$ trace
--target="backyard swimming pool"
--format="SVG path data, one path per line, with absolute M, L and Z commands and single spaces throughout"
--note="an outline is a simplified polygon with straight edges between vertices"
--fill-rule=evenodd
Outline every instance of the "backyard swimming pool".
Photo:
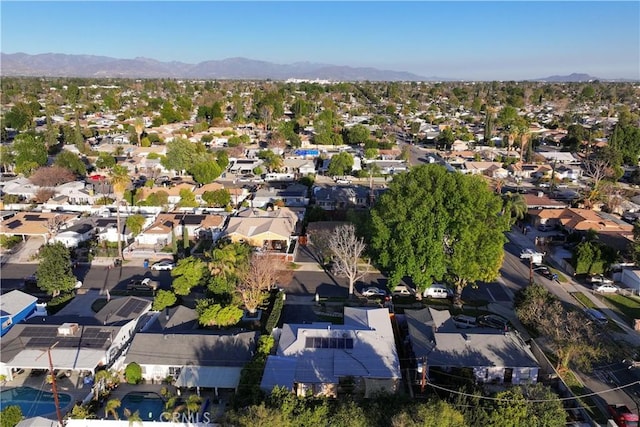
M 28 418 L 43 415 L 52 414 L 56 412 L 54 400 L 52 393 L 29 387 L 16 387 L 0 392 L 0 410 L 12 405 L 16 405 L 20 407 L 24 416 Z M 64 409 L 71 403 L 71 395 L 59 393 L 58 395 L 60 408 Z
M 158 394 L 151 392 L 134 392 L 126 394 L 122 399 L 120 408 L 118 410 L 120 418 L 126 420 L 127 418 L 124 413 L 125 409 L 127 409 L 132 413 L 139 411 L 140 418 L 144 421 L 159 421 L 164 410 L 164 401 Z

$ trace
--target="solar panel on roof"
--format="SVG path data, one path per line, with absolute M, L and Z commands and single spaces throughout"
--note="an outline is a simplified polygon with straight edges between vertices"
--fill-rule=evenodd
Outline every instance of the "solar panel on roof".
M 141 309 L 147 305 L 147 301 L 135 300 L 128 300 L 125 304 L 115 315 L 125 318 L 129 317 L 133 313 L 138 313 Z
M 28 221 L 36 221 L 45 220 L 38 215 L 28 215 L 30 214 L 24 216 L 24 218 Z
M 205 216 L 203 215 L 189 215 L 184 218 L 184 224 L 192 225 L 196 225 L 201 223 L 204 220 Z
M 6 227 L 9 229 L 13 229 L 18 227 L 23 224 L 22 223 L 20 220 L 15 220 L 6 225 Z

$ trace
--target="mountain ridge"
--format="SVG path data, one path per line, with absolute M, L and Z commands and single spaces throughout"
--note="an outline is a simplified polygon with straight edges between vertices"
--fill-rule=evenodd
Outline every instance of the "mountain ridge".
M 111 78 L 165 78 L 282 80 L 293 79 L 351 81 L 474 81 L 462 79 L 436 76 L 426 77 L 404 71 L 384 70 L 371 67 L 356 67 L 300 61 L 289 64 L 281 64 L 239 57 L 202 61 L 196 64 L 190 64 L 178 61 L 165 62 L 141 56 L 127 59 L 96 55 L 51 53 L 29 54 L 23 52 L 11 53 L 0 52 L 0 76 L 52 77 Z M 638 79 L 604 79 L 584 73 L 574 73 L 567 75 L 552 75 L 547 77 L 532 79 L 522 79 L 518 81 L 557 82 L 585 82 L 597 80 L 619 82 L 632 82 Z

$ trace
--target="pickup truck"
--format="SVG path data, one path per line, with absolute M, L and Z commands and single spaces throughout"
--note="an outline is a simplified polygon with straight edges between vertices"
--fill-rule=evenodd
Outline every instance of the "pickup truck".
M 127 288 L 128 291 L 155 291 L 158 286 L 157 282 L 152 281 L 149 277 L 144 279 L 140 280 L 133 279 L 128 283 Z
M 639 419 L 638 415 L 633 413 L 627 406 L 623 405 L 608 405 L 608 410 L 610 414 L 615 422 L 619 427 L 638 427 L 638 421 Z

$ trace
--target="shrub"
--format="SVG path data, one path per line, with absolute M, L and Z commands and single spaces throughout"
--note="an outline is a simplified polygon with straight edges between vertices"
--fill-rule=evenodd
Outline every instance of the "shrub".
M 22 420 L 23 416 L 22 412 L 20 407 L 16 405 L 12 405 L 7 407 L 0 412 L 0 423 L 1 427 L 14 427 Z
M 133 361 L 126 366 L 125 371 L 125 377 L 128 384 L 137 384 L 141 382 L 142 378 L 142 371 L 140 365 L 139 365 Z
M 271 312 L 267 321 L 265 327 L 267 333 L 271 333 L 271 332 L 277 325 L 281 316 L 282 311 L 284 304 L 283 294 L 279 291 L 276 295 Z
M 22 239 L 18 236 L 13 236 L 1 235 L 0 238 L 0 247 L 7 249 L 9 249 L 13 247 L 19 243 Z

